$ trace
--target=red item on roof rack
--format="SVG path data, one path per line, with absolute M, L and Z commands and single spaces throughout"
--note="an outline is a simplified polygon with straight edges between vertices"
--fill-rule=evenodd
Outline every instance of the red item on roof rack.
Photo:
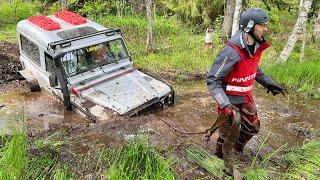
M 39 15 L 41 16 L 32 16 L 28 18 L 29 21 L 35 25 L 47 31 L 51 31 L 60 29 L 60 27 L 59 23 L 58 23 L 51 19 L 45 16 Z
M 55 13 L 55 16 L 69 23 L 74 25 L 78 25 L 82 24 L 87 23 L 87 19 L 75 13 L 68 11 L 65 10 Z

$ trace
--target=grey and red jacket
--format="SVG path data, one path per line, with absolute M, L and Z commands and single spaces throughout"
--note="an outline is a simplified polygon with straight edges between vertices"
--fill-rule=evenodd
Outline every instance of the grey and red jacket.
M 259 82 L 262 86 L 266 87 L 274 83 L 259 67 L 259 63 L 263 50 L 269 47 L 269 43 L 265 41 L 260 42 L 255 44 L 255 49 L 254 54 L 251 54 L 249 50 L 247 45 L 243 39 L 244 32 L 240 30 L 229 40 L 225 46 L 217 56 L 207 76 L 206 81 L 211 95 L 217 102 L 222 109 L 229 104 L 241 104 L 245 102 L 245 95 L 252 95 L 254 83 L 255 80 Z

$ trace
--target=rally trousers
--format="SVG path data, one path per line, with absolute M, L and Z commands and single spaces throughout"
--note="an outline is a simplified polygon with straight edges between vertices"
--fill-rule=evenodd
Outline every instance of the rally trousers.
M 246 97 L 246 101 L 242 104 L 237 104 L 233 105 L 235 106 L 239 109 L 241 116 L 241 128 L 239 136 L 236 142 L 234 142 L 234 146 L 233 148 L 237 151 L 242 153 L 246 144 L 253 136 L 259 132 L 260 125 L 260 121 L 258 117 L 256 107 L 254 102 L 252 96 L 248 96 L 250 97 Z M 226 138 L 229 132 L 232 131 L 231 127 L 233 118 L 223 113 L 223 111 L 220 106 L 219 108 L 218 106 L 218 111 L 217 122 L 222 121 L 224 122 L 222 124 L 219 128 L 219 137 L 217 141 L 216 152 L 215 154 L 219 157 L 223 158 L 222 147 L 223 143 L 227 140 Z

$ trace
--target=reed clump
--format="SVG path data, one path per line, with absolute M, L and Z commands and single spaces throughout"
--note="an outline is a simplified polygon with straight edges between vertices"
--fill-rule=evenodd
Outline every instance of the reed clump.
M 212 175 L 220 179 L 224 177 L 225 175 L 226 174 L 222 171 L 225 169 L 224 161 L 221 159 L 215 156 L 210 155 L 210 154 L 200 147 L 196 145 L 192 144 L 194 145 L 190 145 L 186 150 L 186 154 L 188 159 L 203 168 L 207 171 Z
M 157 153 L 155 149 L 147 142 L 145 138 L 141 137 L 137 137 L 129 142 L 117 152 L 114 154 L 117 154 L 112 162 L 110 167 L 107 172 L 107 175 L 110 180 L 117 180 L 146 179 L 160 180 L 165 179 L 175 179 L 174 174 L 169 167 L 169 161 L 165 159 Z

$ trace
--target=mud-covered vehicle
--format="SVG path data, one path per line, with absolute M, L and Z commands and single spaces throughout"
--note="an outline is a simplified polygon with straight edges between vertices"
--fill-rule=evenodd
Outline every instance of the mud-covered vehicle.
M 174 103 L 174 92 L 171 86 L 157 76 L 144 73 L 134 68 L 131 58 L 119 29 L 107 28 L 95 22 L 89 20 L 77 14 L 67 11 L 61 11 L 51 16 L 33 16 L 25 20 L 20 21 L 17 25 L 17 30 L 20 49 L 20 59 L 23 69 L 20 73 L 24 76 L 30 85 L 32 91 L 44 89 L 56 95 L 63 100 L 65 107 L 70 110 L 76 108 L 87 115 L 97 117 L 101 119 L 107 118 L 110 112 L 122 115 L 131 115 L 136 114 L 145 109 L 151 107 L 165 107 Z

